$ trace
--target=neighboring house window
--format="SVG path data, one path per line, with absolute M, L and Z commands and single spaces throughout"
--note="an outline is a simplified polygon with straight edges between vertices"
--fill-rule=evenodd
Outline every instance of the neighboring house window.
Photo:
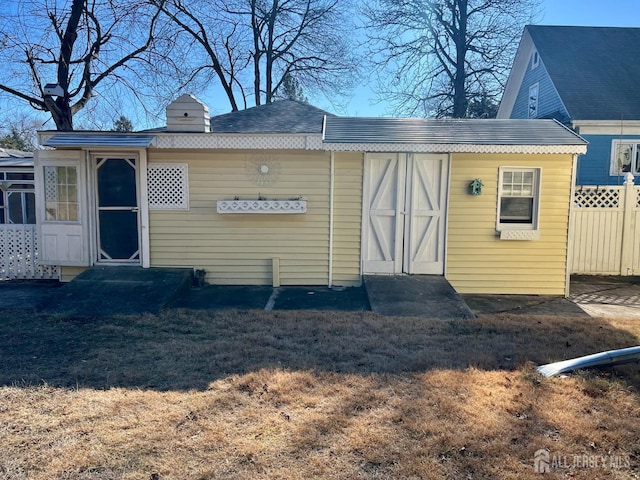
M 532 70 L 539 66 L 540 61 L 538 52 L 536 51 L 534 51 L 532 55 L 531 68 Z
M 639 156 L 640 152 L 640 140 L 614 140 L 612 143 L 610 173 L 613 176 L 622 175 L 628 172 L 630 172 L 635 175 L 640 174 L 640 160 Z
M 528 118 L 536 118 L 538 115 L 538 108 L 539 88 L 539 84 L 536 83 L 529 88 L 528 107 Z
M 35 206 L 34 183 L 34 173 L 23 171 L 0 171 L 0 224 L 35 224 Z
M 77 171 L 76 167 L 68 166 L 44 166 L 44 173 L 45 205 L 46 221 L 76 221 L 79 219 L 78 212 L 78 184 Z
M 501 167 L 499 171 L 498 216 L 497 230 L 516 229 L 537 230 L 538 226 L 540 168 Z

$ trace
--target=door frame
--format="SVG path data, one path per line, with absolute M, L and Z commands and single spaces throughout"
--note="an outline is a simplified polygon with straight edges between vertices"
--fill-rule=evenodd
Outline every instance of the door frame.
M 109 265 L 139 265 L 145 268 L 149 268 L 149 221 L 147 187 L 147 160 L 146 149 L 132 150 L 117 150 L 91 150 L 87 152 L 88 174 L 92 192 L 89 196 L 90 206 L 90 240 L 92 264 Z M 112 158 L 136 158 L 136 198 L 138 206 L 137 218 L 138 234 L 139 258 L 132 261 L 104 260 L 99 259 L 99 235 L 98 202 L 97 165 L 96 159 L 101 157 Z
M 410 248 L 410 240 L 409 235 L 411 228 L 411 219 L 407 218 L 411 213 L 413 197 L 413 178 L 410 182 L 407 176 L 410 167 L 413 171 L 414 152 L 364 152 L 361 231 L 360 254 L 360 272 L 361 276 L 365 274 L 396 275 L 410 274 L 408 266 L 411 260 L 405 254 L 405 249 Z M 396 234 L 395 254 L 393 272 L 385 272 L 375 273 L 365 272 L 365 256 L 369 246 L 370 238 L 370 224 L 369 220 L 371 195 L 370 181 L 371 171 L 371 156 L 380 154 L 395 155 L 399 162 L 404 161 L 404 168 L 399 169 L 404 178 L 398 183 L 404 186 L 401 192 L 399 187 L 396 196 L 398 200 L 396 207 L 396 218 L 402 221 L 401 229 L 396 223 Z M 443 203 L 440 209 L 443 213 L 441 218 L 442 226 L 442 245 L 443 259 L 442 272 L 436 275 L 442 275 L 446 274 L 448 230 L 448 218 L 450 194 L 451 168 L 452 159 L 450 153 L 433 153 L 434 156 L 443 156 L 446 170 L 446 174 L 441 176 L 441 183 L 440 187 L 445 189 L 443 197 Z M 422 152 L 416 152 L 419 156 Z

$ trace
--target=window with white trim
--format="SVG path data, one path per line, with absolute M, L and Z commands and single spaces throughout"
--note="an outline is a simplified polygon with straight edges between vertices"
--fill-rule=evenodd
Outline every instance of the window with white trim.
M 537 50 L 534 50 L 533 54 L 532 52 L 531 69 L 532 70 L 538 67 L 540 62 L 539 54 L 538 54 Z
M 77 168 L 74 166 L 44 166 L 44 186 L 45 208 L 45 221 L 76 222 L 79 220 L 78 180 Z
M 500 167 L 499 174 L 498 208 L 497 219 L 497 230 L 537 230 L 539 224 L 538 220 L 539 208 L 539 189 L 541 172 L 541 168 L 505 167 Z
M 640 139 L 638 140 L 612 140 L 610 171 L 610 175 L 615 176 L 620 176 L 630 172 L 636 175 L 640 175 Z
M 27 170 L 10 169 L 12 170 L 0 171 L 0 224 L 36 224 L 35 211 L 34 174 L 32 170 L 26 171 Z
M 539 90 L 539 84 L 537 83 L 529 87 L 528 106 L 528 118 L 536 118 L 538 115 Z

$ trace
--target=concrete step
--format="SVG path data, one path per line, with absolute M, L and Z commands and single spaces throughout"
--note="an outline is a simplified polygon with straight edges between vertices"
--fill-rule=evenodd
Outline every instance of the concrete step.
M 88 317 L 146 313 L 144 312 L 157 313 L 162 309 L 168 307 L 191 286 L 192 269 L 170 268 L 147 268 L 124 266 L 97 266 L 88 269 L 71 281 L 60 288 L 41 307 L 42 311 L 70 316 Z
M 461 297 L 443 276 L 431 275 L 365 275 L 364 280 L 372 311 L 385 316 L 406 316 L 445 319 L 467 319 L 476 317 Z

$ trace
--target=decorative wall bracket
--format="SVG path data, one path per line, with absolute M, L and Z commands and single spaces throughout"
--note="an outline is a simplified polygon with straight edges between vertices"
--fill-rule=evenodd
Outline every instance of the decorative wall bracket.
M 239 214 L 243 213 L 254 214 L 304 214 L 307 210 L 307 200 L 219 200 L 217 203 L 217 214 Z

